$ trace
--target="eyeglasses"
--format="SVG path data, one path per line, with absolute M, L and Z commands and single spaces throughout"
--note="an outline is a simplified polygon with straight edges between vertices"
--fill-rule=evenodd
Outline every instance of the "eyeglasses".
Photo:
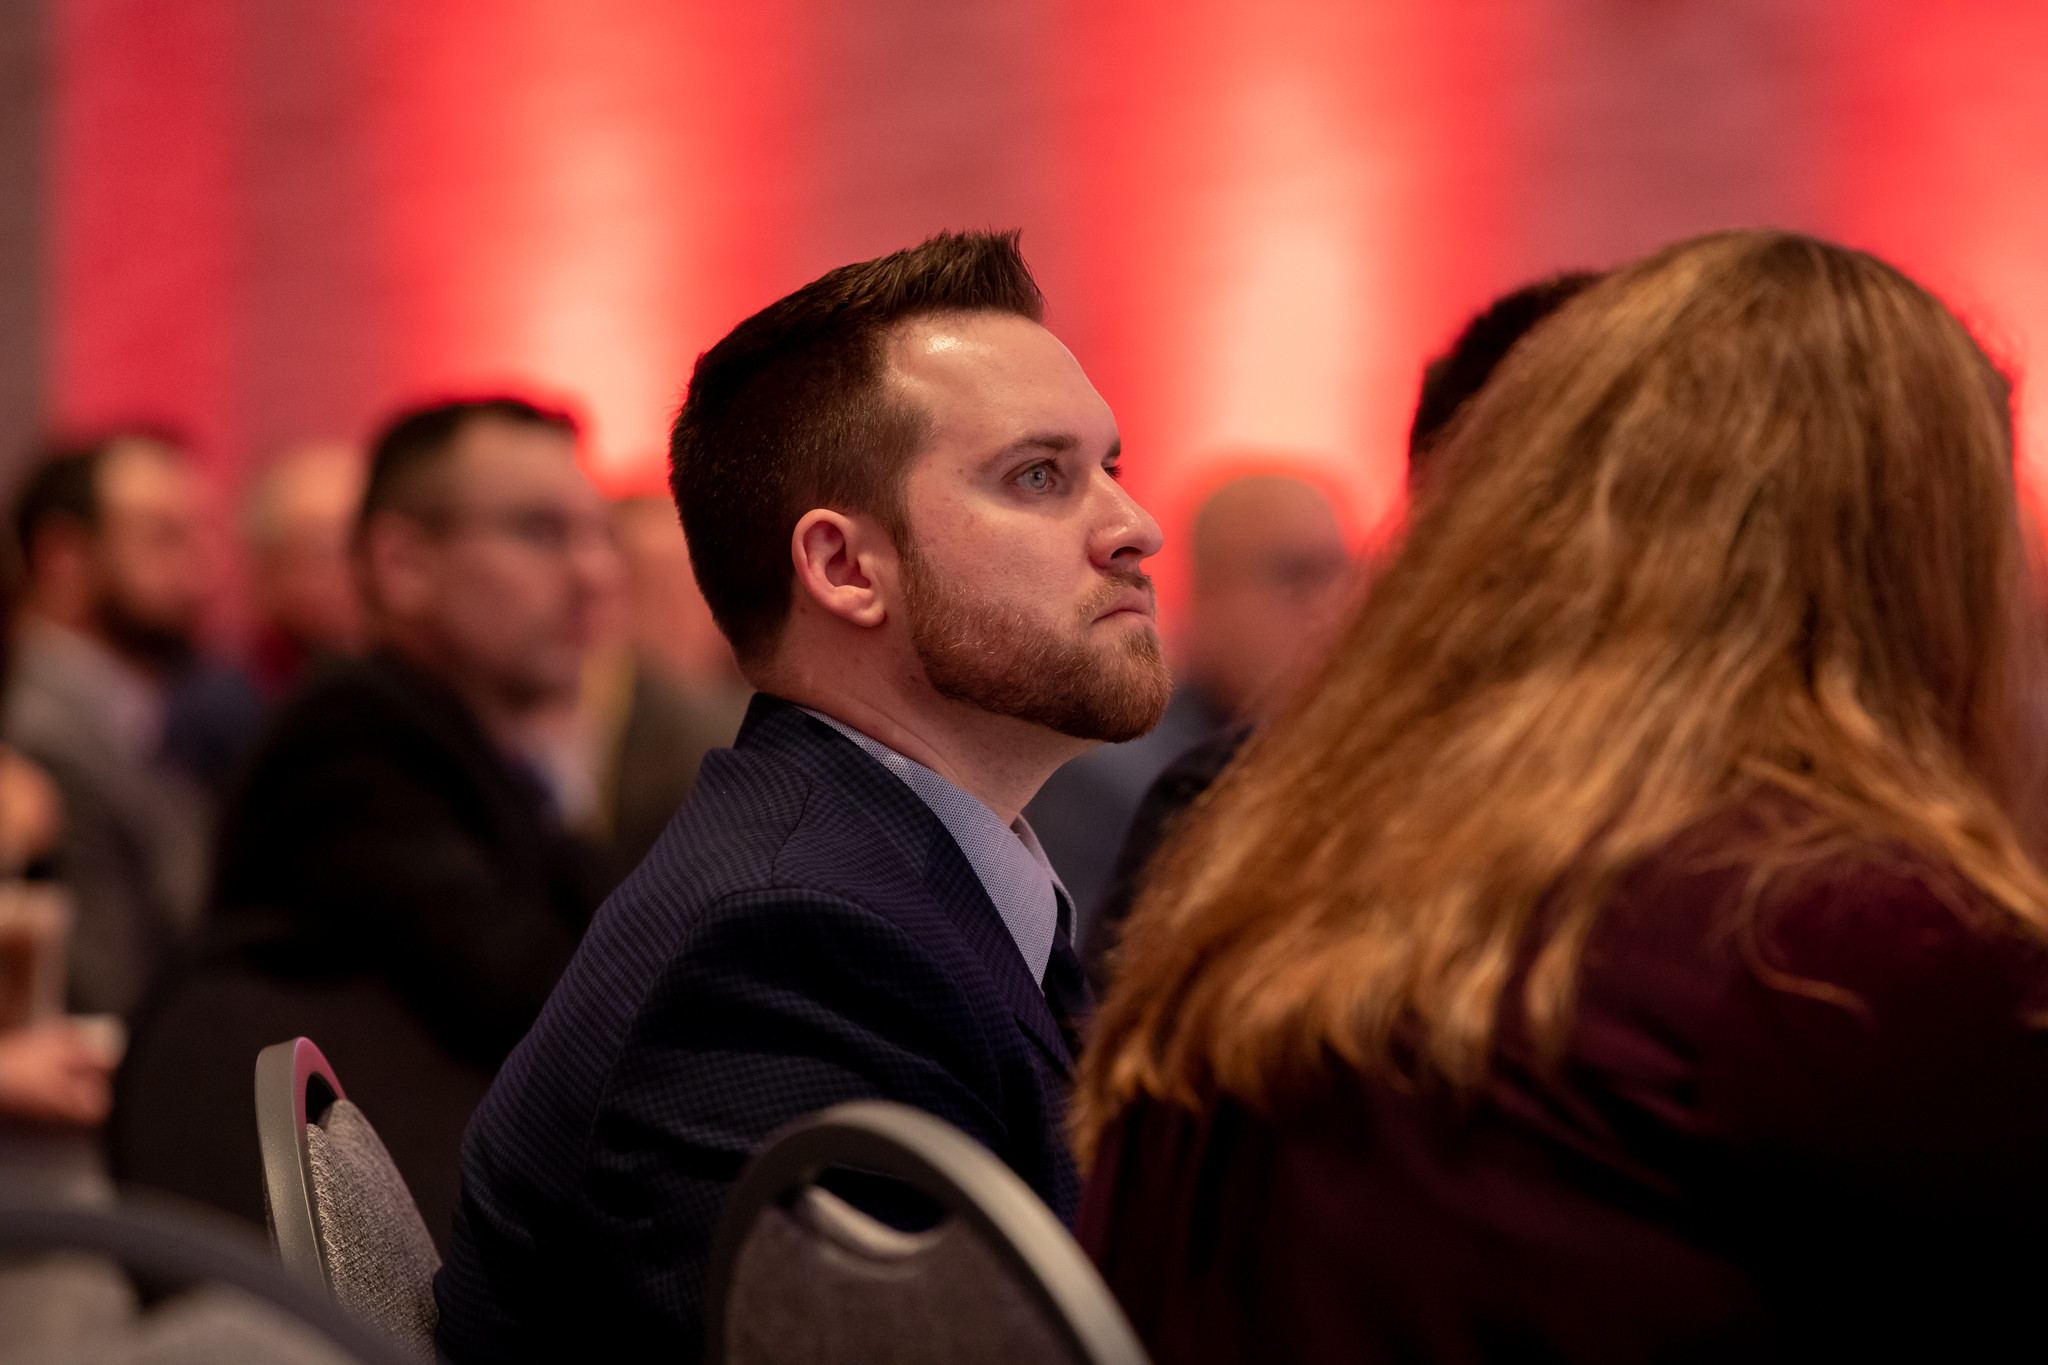
M 602 517 L 576 514 L 556 508 L 531 506 L 492 509 L 482 508 L 452 509 L 439 518 L 436 529 L 445 534 L 482 534 L 499 536 L 545 556 L 564 557 L 583 549 L 613 549 L 616 543 L 609 523 Z
M 1270 556 L 1257 566 L 1252 575 L 1264 588 L 1300 598 L 1314 596 L 1332 588 L 1352 569 L 1353 563 L 1347 556 L 1315 553 L 1282 553 Z

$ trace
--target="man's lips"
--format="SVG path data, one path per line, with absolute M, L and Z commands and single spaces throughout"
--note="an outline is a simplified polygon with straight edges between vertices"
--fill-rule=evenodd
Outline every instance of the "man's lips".
M 1137 615 L 1149 621 L 1156 617 L 1156 605 L 1153 595 L 1147 591 L 1134 588 L 1120 591 L 1093 619 L 1098 622 L 1122 615 Z

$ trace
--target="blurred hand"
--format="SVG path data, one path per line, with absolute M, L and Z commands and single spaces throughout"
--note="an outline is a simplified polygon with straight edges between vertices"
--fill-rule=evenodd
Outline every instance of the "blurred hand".
M 43 770 L 6 747 L 0 745 L 0 875 L 13 875 L 52 847 L 61 828 L 61 801 L 53 781 Z
M 97 1124 L 106 1117 L 111 1104 L 110 1076 L 114 1063 L 105 1042 L 87 1029 L 62 1018 L 0 1033 L 0 1113 L 10 1117 L 86 1125 Z

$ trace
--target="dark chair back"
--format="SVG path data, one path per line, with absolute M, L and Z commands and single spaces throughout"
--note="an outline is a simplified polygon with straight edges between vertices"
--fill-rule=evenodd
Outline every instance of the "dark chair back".
M 713 1365 L 842 1365 L 884 1359 L 904 1365 L 970 1360 L 996 1365 L 1055 1362 L 1077 1365 L 1147 1365 L 1144 1351 L 1092 1264 L 1047 1207 L 998 1159 L 949 1124 L 905 1105 L 868 1100 L 838 1106 L 784 1128 L 751 1162 L 727 1204 L 714 1245 L 707 1299 L 707 1360 Z M 888 1226 L 818 1185 L 831 1170 L 876 1175 L 910 1186 L 944 1211 L 929 1230 L 907 1233 Z
M 167 1209 L 127 1207 L 0 1205 L 0 1258 L 29 1257 L 53 1253 L 85 1253 L 110 1258 L 156 1283 L 183 1288 L 224 1285 L 251 1295 L 307 1327 L 361 1365 L 418 1365 L 417 1358 L 377 1329 L 337 1306 L 323 1290 L 287 1273 L 261 1255 L 260 1249 L 223 1234 L 202 1220 Z M 206 1342 L 187 1338 L 180 1344 L 202 1354 L 180 1358 L 204 1358 Z M 117 1344 L 109 1358 L 133 1358 Z M 290 1353 L 281 1342 L 279 1354 Z
M 431 1281 L 441 1262 L 403 1178 L 363 1112 L 349 1101 L 331 1067 L 311 1040 L 301 1037 L 263 1049 L 256 1063 L 256 1103 L 269 1227 L 281 1262 L 300 1277 L 326 1287 L 337 1301 L 431 1358 L 437 1314 Z

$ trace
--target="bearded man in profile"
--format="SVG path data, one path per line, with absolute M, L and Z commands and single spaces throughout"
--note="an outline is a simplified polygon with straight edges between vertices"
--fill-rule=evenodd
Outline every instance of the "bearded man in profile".
M 453 1254 L 436 1282 L 442 1347 L 455 1361 L 700 1354 L 708 1245 L 724 1198 L 757 1144 L 787 1121 L 849 1099 L 886 1098 L 928 1110 L 984 1143 L 1070 1222 L 1079 1186 L 1062 1128 L 1086 987 L 1071 941 L 1074 911 L 1020 810 L 1056 767 L 1101 742 L 1133 739 L 1155 724 L 1171 691 L 1142 562 L 1160 548 L 1159 528 L 1119 485 L 1114 417 L 1067 350 L 1039 324 L 1043 302 L 1011 235 L 972 232 L 834 271 L 745 321 L 700 360 L 672 434 L 672 481 L 699 585 L 758 692 L 734 749 L 707 755 L 695 792 L 645 861 L 601 912 L 539 1022 L 504 1068 L 468 1132 Z

